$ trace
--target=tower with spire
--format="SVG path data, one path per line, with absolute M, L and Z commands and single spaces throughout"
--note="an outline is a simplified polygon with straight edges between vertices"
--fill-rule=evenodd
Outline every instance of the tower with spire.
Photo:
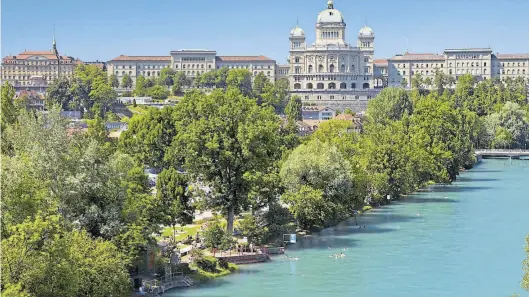
M 57 59 L 57 78 L 60 78 L 60 55 L 57 49 L 56 41 L 55 36 L 55 27 L 54 25 L 53 36 L 52 47 L 52 51 L 56 57 Z

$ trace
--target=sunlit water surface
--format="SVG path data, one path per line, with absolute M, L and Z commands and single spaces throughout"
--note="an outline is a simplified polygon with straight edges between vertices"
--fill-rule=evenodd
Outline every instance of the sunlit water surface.
M 449 186 L 433 186 L 383 208 L 376 209 L 358 218 L 358 224 L 367 227 L 361 229 L 351 220 L 333 228 L 327 229 L 288 248 L 287 253 L 292 256 L 299 257 L 299 261 L 288 261 L 284 256 L 275 258 L 267 263 L 241 267 L 240 272 L 210 282 L 194 288 L 167 292 L 164 296 L 272 296 L 307 297 L 314 296 L 411 297 L 415 296 L 444 297 L 474 296 L 479 297 L 509 296 L 514 293 L 519 293 L 521 297 L 529 296 L 520 286 L 525 238 L 529 233 L 529 161 L 485 160 L 475 168 L 462 174 L 459 181 Z M 346 258 L 334 259 L 328 255 L 345 252 Z

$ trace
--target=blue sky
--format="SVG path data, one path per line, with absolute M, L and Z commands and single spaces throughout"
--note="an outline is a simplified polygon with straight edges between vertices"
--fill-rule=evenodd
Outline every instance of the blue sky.
M 88 61 L 97 59 L 107 61 L 121 54 L 132 55 L 168 55 L 171 50 L 186 49 L 205 49 L 216 50 L 219 55 L 265 55 L 283 64 L 288 54 L 289 33 L 299 18 L 299 25 L 304 29 L 310 43 L 314 41 L 315 22 L 319 11 L 325 8 L 327 0 L 263 0 L 259 1 L 225 0 L 141 0 L 2 0 L 2 38 L 2 56 L 19 53 L 25 50 L 50 50 L 54 23 L 56 27 L 57 44 L 61 53 Z M 355 43 L 357 32 L 366 23 L 375 30 L 375 57 L 388 58 L 407 49 L 411 52 L 428 52 L 439 53 L 446 48 L 477 47 L 492 47 L 495 52 L 529 52 L 529 0 L 358 0 L 335 0 L 335 7 L 344 14 L 347 25 L 347 38 L 350 43 Z

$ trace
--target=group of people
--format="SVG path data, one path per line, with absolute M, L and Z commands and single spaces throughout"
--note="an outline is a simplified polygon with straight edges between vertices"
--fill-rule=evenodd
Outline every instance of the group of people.
M 344 252 L 340 252 L 339 254 L 332 254 L 328 257 L 333 258 L 344 258 L 346 256 Z M 348 248 L 344 247 L 343 251 L 346 251 L 347 249 Z M 328 248 L 329 250 L 333 247 L 329 246 Z

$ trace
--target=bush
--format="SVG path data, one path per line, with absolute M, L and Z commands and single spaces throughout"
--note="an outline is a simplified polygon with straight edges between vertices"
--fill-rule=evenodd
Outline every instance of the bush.
M 198 268 L 207 272 L 209 272 L 213 273 L 217 272 L 217 264 L 218 260 L 215 258 L 211 256 L 204 256 L 204 257 L 196 261 L 195 263 Z
M 221 225 L 219 221 L 213 221 L 209 226 L 204 232 L 203 234 L 204 240 L 204 245 L 208 248 L 219 248 L 222 244 L 225 237 L 225 232 Z
M 229 266 L 229 262 L 224 259 L 218 259 L 218 264 L 219 268 L 225 270 L 230 268 Z

